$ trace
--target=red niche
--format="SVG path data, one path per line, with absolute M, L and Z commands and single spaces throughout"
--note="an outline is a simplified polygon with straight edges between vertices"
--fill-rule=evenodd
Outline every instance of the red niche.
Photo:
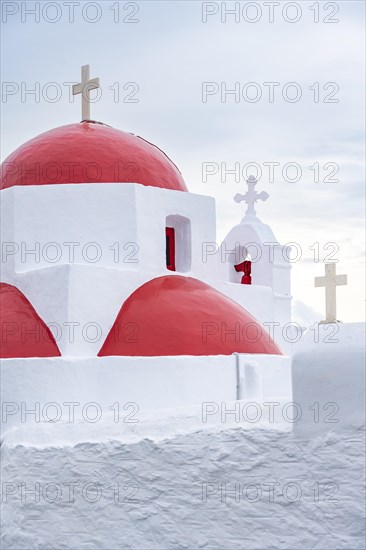
M 20 146 L 2 163 L 0 171 L 0 190 L 17 185 L 36 185 L 94 183 L 114 183 L 118 182 L 135 183 L 173 190 L 188 191 L 182 176 L 178 169 L 165 153 L 157 147 L 140 137 L 110 127 L 101 123 L 83 122 L 63 126 L 43 133 Z
M 230 355 L 235 352 L 280 355 L 281 351 L 270 339 L 268 333 L 245 309 L 210 286 L 194 278 L 179 276 L 164 276 L 152 280 L 138 288 L 124 303 L 100 351 L 98 356 L 127 356 Z
M 47 326 L 39 316 L 27 298 L 16 287 L 4 283 L 0 283 L 1 322 L 0 325 L 0 358 L 48 357 L 55 357 L 61 355 L 52 333 Z

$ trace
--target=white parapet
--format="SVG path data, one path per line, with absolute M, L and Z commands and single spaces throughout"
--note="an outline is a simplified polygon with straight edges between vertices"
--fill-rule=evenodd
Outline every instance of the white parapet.
M 227 356 L 199 356 L 68 358 L 63 357 L 22 359 L 4 359 L 1 366 L 2 392 L 2 431 L 4 435 L 13 426 L 49 423 L 53 421 L 68 421 L 72 412 L 73 420 L 94 422 L 92 418 L 110 414 L 118 407 L 128 412 L 141 410 L 199 406 L 210 404 L 217 413 L 225 405 L 240 399 L 253 402 L 257 412 L 263 402 L 290 402 L 292 394 L 291 377 L 291 358 L 284 356 L 275 355 L 242 354 Z

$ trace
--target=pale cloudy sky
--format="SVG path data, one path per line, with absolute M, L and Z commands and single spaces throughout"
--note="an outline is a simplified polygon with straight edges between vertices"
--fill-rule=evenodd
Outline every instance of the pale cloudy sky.
M 311 323 L 324 317 L 324 291 L 314 288 L 314 276 L 323 274 L 325 256 L 336 249 L 337 272 L 348 274 L 348 286 L 338 288 L 338 317 L 344 321 L 362 321 L 364 313 L 364 17 L 364 1 L 318 2 L 248 2 L 152 1 L 120 2 L 106 0 L 101 2 L 2 2 L 2 159 L 24 141 L 53 127 L 80 120 L 80 98 L 70 101 L 68 83 L 80 81 L 80 65 L 91 64 L 91 77 L 100 76 L 102 95 L 92 107 L 92 118 L 143 136 L 165 150 L 182 172 L 191 192 L 211 195 L 217 199 L 218 241 L 241 219 L 244 207 L 233 202 L 232 197 L 246 188 L 235 174 L 224 176 L 223 168 L 244 170 L 250 162 L 260 166 L 262 174 L 257 190 L 269 191 L 270 199 L 256 208 L 260 218 L 270 224 L 280 243 L 297 242 L 301 248 L 301 259 L 293 264 L 292 277 L 295 320 Z M 319 243 L 320 261 L 314 262 L 314 243 Z M 203 98 L 203 83 L 208 83 L 212 94 Z M 268 163 L 278 163 L 271 182 Z M 202 177 L 208 162 L 215 174 Z M 128 96 L 136 89 L 136 102 L 128 102 Z M 37 98 L 25 91 L 40 88 Z M 234 90 L 238 93 L 225 95 L 225 90 Z M 256 173 L 254 165 L 247 174 Z M 53 102 L 55 91 L 60 97 Z

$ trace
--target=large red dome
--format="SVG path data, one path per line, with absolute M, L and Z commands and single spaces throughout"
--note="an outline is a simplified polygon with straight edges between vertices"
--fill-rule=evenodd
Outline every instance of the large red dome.
M 53 357 L 61 355 L 54 338 L 50 330 L 34 309 L 32 305 L 20 290 L 13 286 L 5 283 L 0 283 L 1 322 L 0 331 L 0 358 L 7 358 L 36 357 Z
M 0 188 L 2 189 L 17 185 L 36 185 L 82 183 L 112 183 L 116 182 L 135 183 L 174 190 L 188 191 L 183 178 L 177 167 L 159 148 L 140 137 L 110 127 L 106 125 L 89 121 L 67 125 L 43 133 L 20 146 L 2 163 L 0 174 Z
M 208 355 L 230 355 L 234 353 L 281 354 L 280 350 L 271 340 L 265 329 L 243 308 L 210 286 L 196 279 L 177 275 L 160 277 L 152 280 L 138 288 L 124 303 L 109 334 L 98 355 L 103 356 L 145 356 Z

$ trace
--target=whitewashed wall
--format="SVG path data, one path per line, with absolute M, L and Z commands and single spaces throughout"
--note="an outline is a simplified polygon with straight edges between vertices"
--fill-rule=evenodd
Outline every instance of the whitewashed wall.
M 109 550 L 113 548 L 157 550 L 193 549 L 284 550 L 294 549 L 365 550 L 364 435 L 364 360 L 360 353 L 364 347 L 364 326 L 341 326 L 336 345 L 322 340 L 311 346 L 305 338 L 302 350 L 295 359 L 293 379 L 297 402 L 303 413 L 294 430 L 288 420 L 282 430 L 273 424 L 247 423 L 231 414 L 215 415 L 214 422 L 203 423 L 200 408 L 162 411 L 139 411 L 138 423 L 114 422 L 113 414 L 95 424 L 85 423 L 32 425 L 30 421 L 5 433 L 2 448 L 2 544 L 7 550 L 56 549 Z M 88 371 L 95 372 L 93 360 L 83 368 L 62 368 L 59 361 L 36 370 L 31 360 L 26 363 L 5 361 L 6 383 L 18 382 L 18 398 L 28 398 L 27 382 L 41 401 L 48 386 L 41 380 L 48 371 L 48 383 L 54 378 L 53 392 L 59 384 L 62 396 L 80 401 Z M 166 381 L 153 378 L 156 372 L 167 375 L 172 366 L 155 360 L 145 362 L 130 381 L 131 392 L 141 382 L 152 383 L 151 390 L 155 392 L 159 383 L 164 392 L 167 388 Z M 234 383 L 233 359 L 216 357 L 206 369 L 221 384 L 220 361 L 228 379 Z M 266 357 L 268 381 L 263 381 L 263 390 L 280 378 L 280 370 Z M 103 380 L 112 380 L 113 365 L 108 362 L 98 370 L 105 375 L 99 377 L 100 397 L 105 399 Z M 332 409 L 323 409 L 330 402 L 338 403 L 337 423 L 326 422 Z M 117 386 L 111 396 L 122 401 L 127 395 Z M 218 406 L 233 390 L 224 385 Z M 320 420 L 314 417 L 314 400 L 320 404 Z M 181 383 L 184 376 L 186 358 L 180 358 Z M 197 377 L 190 380 L 193 395 L 197 390 Z M 227 402 L 227 409 L 233 411 L 239 402 Z M 205 393 L 209 397 L 216 395 L 216 390 Z M 98 395 L 96 386 L 91 395 Z M 47 397 L 56 395 L 48 390 Z M 200 360 L 191 363 L 198 367 Z
M 2 281 L 17 286 L 26 296 L 54 333 L 62 355 L 80 357 L 96 356 L 100 349 L 123 303 L 137 288 L 155 277 L 181 274 L 167 270 L 165 263 L 165 226 L 168 219 L 189 219 L 190 237 L 185 244 L 190 247 L 188 264 L 183 261 L 184 275 L 197 278 L 213 286 L 245 308 L 262 323 L 279 322 L 283 325 L 290 321 L 289 267 L 262 263 L 253 265 L 253 278 L 257 277 L 256 270 L 262 270 L 260 282 L 269 284 L 241 285 L 239 273 L 236 282 L 232 282 L 233 266 L 229 256 L 222 256 L 216 241 L 215 200 L 209 197 L 133 184 L 113 184 L 46 185 L 13 187 L 2 191 Z M 240 224 L 231 231 L 225 242 L 229 251 L 239 241 L 244 242 L 246 238 L 270 241 L 275 239 L 269 227 L 256 221 L 253 227 L 249 224 Z M 282 337 L 282 327 L 275 333 L 275 338 L 284 352 L 290 353 L 290 346 Z M 283 275 L 284 281 L 273 289 L 274 279 L 273 270 L 278 276 Z M 41 252 L 25 254 L 25 250 L 37 250 Z
M 82 404 L 75 409 L 75 414 L 81 415 L 81 408 L 89 402 L 96 402 L 104 413 L 110 413 L 113 403 L 125 404 L 134 401 L 140 409 L 162 409 L 195 405 L 205 402 L 227 402 L 245 398 L 258 401 L 280 399 L 291 401 L 292 390 L 291 381 L 291 361 L 289 357 L 241 354 L 237 365 L 237 356 L 202 356 L 152 357 L 54 358 L 6 359 L 2 361 L 1 370 L 4 432 L 11 426 L 22 424 L 21 403 L 25 403 L 27 409 L 34 409 L 37 402 L 41 410 L 41 419 L 47 418 L 46 414 L 42 416 L 42 410 L 45 405 L 53 402 L 61 406 L 64 415 L 68 409 L 63 403 L 74 402 Z M 57 416 L 57 411 L 51 407 L 49 414 Z M 36 416 L 28 415 L 31 422 Z

